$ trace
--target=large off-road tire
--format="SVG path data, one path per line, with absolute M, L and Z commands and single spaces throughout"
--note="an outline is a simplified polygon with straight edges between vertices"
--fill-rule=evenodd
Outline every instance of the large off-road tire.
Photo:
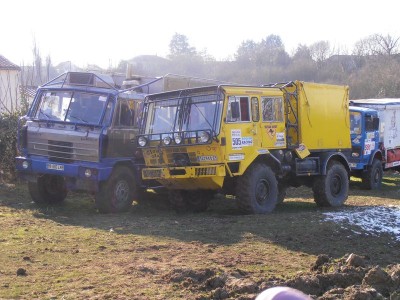
M 236 192 L 236 198 L 238 207 L 243 213 L 262 214 L 272 212 L 276 207 L 278 199 L 278 184 L 275 175 L 271 169 L 271 168 L 263 164 L 255 164 L 248 169 L 238 180 Z
M 109 179 L 100 185 L 99 191 L 95 194 L 95 202 L 96 206 L 101 213 L 117 213 L 127 211 L 132 205 L 132 203 L 136 196 L 137 185 L 133 174 L 129 168 L 124 166 L 118 166 L 112 173 Z
M 380 189 L 382 184 L 383 170 L 382 164 L 380 160 L 376 159 L 374 159 L 371 165 L 365 173 L 363 173 L 362 178 L 362 184 L 363 188 L 370 190 L 373 190 Z
M 38 204 L 54 204 L 62 202 L 66 197 L 68 193 L 65 182 L 64 178 L 60 176 L 52 175 L 45 175 L 38 177 L 36 182 L 28 182 L 28 189 L 31 197 L 34 202 Z
M 178 190 L 171 190 L 169 193 L 169 200 L 172 207 L 178 212 L 202 212 L 207 210 L 210 202 L 214 195 L 214 191 L 208 190 L 198 190 L 194 191 Z
M 349 183 L 349 178 L 348 173 L 342 163 L 334 162 L 328 165 L 328 169 L 326 175 L 317 177 L 314 181 L 313 185 L 314 199 L 317 205 L 322 206 L 329 206 L 336 207 L 340 206 L 344 204 L 348 197 Z

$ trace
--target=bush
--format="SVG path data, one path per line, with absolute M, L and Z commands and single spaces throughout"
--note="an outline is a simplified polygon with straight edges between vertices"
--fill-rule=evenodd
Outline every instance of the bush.
M 15 156 L 17 156 L 17 133 L 18 123 L 19 117 L 24 114 L 20 111 L 16 111 L 18 112 L 1 114 L 0 117 L 0 179 L 11 181 L 16 180 L 15 163 Z

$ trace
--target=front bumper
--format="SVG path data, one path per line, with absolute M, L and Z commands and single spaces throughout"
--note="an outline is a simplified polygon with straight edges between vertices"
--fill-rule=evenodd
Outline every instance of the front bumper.
M 28 181 L 36 181 L 37 177 L 43 175 L 52 175 L 61 176 L 66 178 L 67 188 L 71 190 L 82 190 L 97 191 L 99 182 L 107 180 L 111 174 L 112 170 L 112 166 L 106 166 L 98 163 L 82 162 L 66 163 L 49 161 L 46 157 L 37 157 L 29 158 L 19 156 L 21 157 L 16 157 L 16 169 L 20 179 Z
M 171 189 L 184 189 L 188 190 L 207 189 L 216 190 L 222 188 L 226 174 L 226 170 L 225 165 L 221 164 L 219 165 L 208 165 L 184 167 L 147 168 L 142 169 L 142 178 L 145 180 L 155 180 L 159 182 L 164 186 Z

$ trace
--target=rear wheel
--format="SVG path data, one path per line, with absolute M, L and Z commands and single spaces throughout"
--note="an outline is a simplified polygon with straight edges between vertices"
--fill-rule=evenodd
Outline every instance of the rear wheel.
M 31 197 L 34 202 L 38 204 L 54 204 L 62 202 L 66 197 L 68 193 L 65 182 L 64 178 L 60 176 L 50 175 L 45 175 L 38 177 L 36 182 L 28 182 L 28 189 Z
M 98 209 L 101 213 L 115 213 L 127 211 L 131 206 L 133 201 L 137 194 L 137 188 L 134 176 L 128 167 L 120 166 L 115 169 L 108 180 L 100 185 L 100 188 L 95 197 L 95 202 Z
M 373 190 L 376 189 L 380 189 L 382 184 L 383 170 L 382 164 L 380 160 L 376 159 L 374 159 L 371 166 L 369 167 L 367 172 L 363 173 L 362 180 L 362 184 L 365 189 Z
M 278 199 L 278 184 L 275 175 L 271 169 L 271 168 L 263 164 L 255 164 L 248 169 L 238 180 L 236 195 L 238 208 L 246 213 L 261 214 L 271 212 L 275 209 Z
M 317 205 L 322 206 L 331 206 L 335 207 L 340 206 L 344 204 L 348 197 L 349 183 L 349 179 L 348 174 L 345 168 L 342 164 L 337 162 L 332 162 L 334 163 L 329 164 L 328 169 L 326 175 L 317 177 L 314 181 L 313 188 L 314 195 L 314 199 Z

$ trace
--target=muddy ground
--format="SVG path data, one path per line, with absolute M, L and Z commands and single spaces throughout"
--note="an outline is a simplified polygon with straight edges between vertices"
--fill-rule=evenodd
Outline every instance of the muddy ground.
M 104 215 L 97 212 L 90 196 L 72 193 L 62 205 L 50 207 L 39 207 L 31 201 L 24 185 L 0 185 L 0 299 L 253 299 L 265 288 L 284 285 L 297 288 L 317 299 L 400 299 L 400 243 L 396 231 L 379 231 L 379 212 L 367 208 L 384 207 L 389 214 L 382 218 L 392 220 L 390 228 L 399 224 L 398 213 L 400 205 L 400 176 L 396 173 L 386 177 L 382 191 L 362 191 L 357 182 L 353 183 L 350 196 L 344 207 L 336 209 L 317 207 L 313 201 L 311 192 L 306 189 L 291 189 L 284 204 L 268 215 L 243 215 L 236 209 L 233 199 L 220 196 L 213 198 L 208 212 L 193 214 L 178 214 L 170 208 L 166 200 L 155 197 L 147 203 L 133 206 L 128 213 Z M 371 230 L 346 219 L 337 222 L 328 216 L 337 213 L 354 215 L 356 211 L 372 211 L 375 223 Z

